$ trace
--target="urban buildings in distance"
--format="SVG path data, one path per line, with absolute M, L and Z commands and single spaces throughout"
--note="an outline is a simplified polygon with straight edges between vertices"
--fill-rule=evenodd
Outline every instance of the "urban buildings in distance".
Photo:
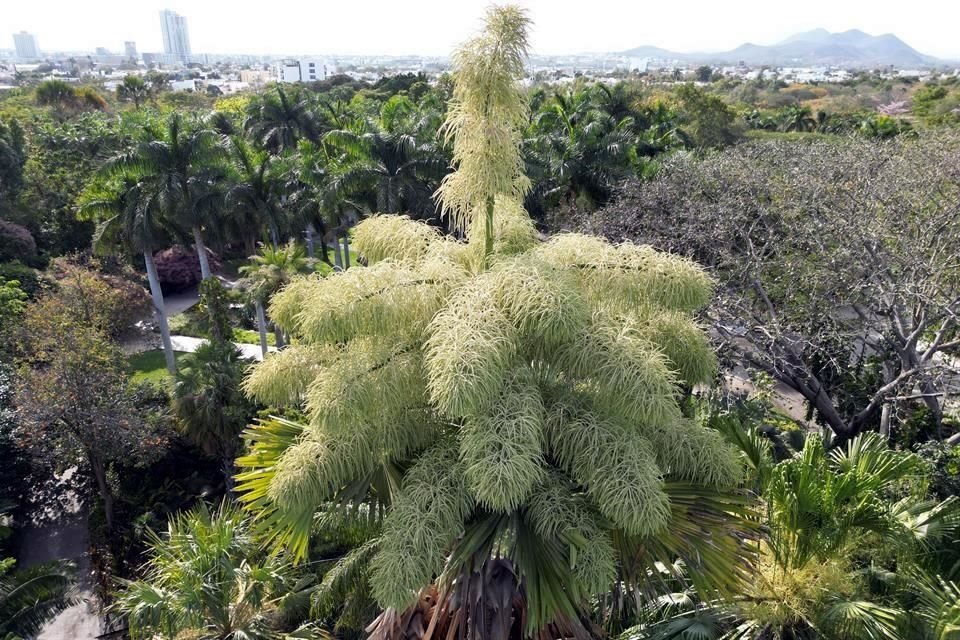
M 185 63 L 190 62 L 191 52 L 186 18 L 168 9 L 160 12 L 162 36 L 165 55 L 172 59 Z
M 315 58 L 300 58 L 298 59 L 285 59 L 279 62 L 276 67 L 276 81 L 283 83 L 310 82 L 327 80 L 328 76 L 333 74 L 333 69 L 326 60 Z
M 20 59 L 36 59 L 40 58 L 40 54 L 36 36 L 25 31 L 13 34 L 16 56 Z

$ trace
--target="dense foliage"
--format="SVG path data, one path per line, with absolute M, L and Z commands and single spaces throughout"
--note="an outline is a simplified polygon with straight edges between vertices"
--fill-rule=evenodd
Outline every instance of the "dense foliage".
M 749 81 L 709 68 L 614 74 L 616 81 L 528 72 L 525 13 L 509 6 L 489 10 L 484 31 L 457 50 L 447 74 L 405 73 L 366 83 L 343 74 L 305 85 L 272 84 L 228 96 L 170 90 L 173 78 L 199 77 L 201 70 L 133 72 L 113 91 L 77 80 L 80 66 L 18 73 L 20 88 L 0 94 L 0 528 L 0 559 L 28 544 L 21 526 L 49 487 L 77 492 L 88 516 L 98 599 L 133 637 L 454 639 L 588 638 L 899 639 L 944 640 L 956 632 L 960 549 L 960 420 L 957 413 L 960 79 L 939 73 L 925 80 L 862 72 L 841 83 L 786 83 L 768 68 Z M 0 560 L 0 635 L 29 636 L 71 601 L 66 565 L 26 567 Z

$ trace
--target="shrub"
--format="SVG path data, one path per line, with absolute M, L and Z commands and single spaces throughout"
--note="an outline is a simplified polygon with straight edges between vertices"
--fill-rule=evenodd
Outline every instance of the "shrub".
M 26 227 L 0 219 L 0 262 L 30 258 L 36 254 L 36 243 L 31 233 Z
M 199 283 L 202 279 L 199 262 L 195 251 L 189 250 L 179 244 L 167 249 L 156 253 L 154 257 L 161 286 L 165 292 L 173 292 L 185 290 Z M 216 255 L 208 249 L 211 269 L 217 271 L 220 267 L 220 262 Z
M 46 281 L 38 271 L 17 261 L 12 262 L 0 262 L 0 279 L 7 281 L 15 280 L 19 282 L 19 288 L 23 290 L 31 298 L 36 297 L 47 283 Z
M 144 316 L 149 312 L 150 298 L 144 287 L 139 284 L 121 276 L 101 273 L 83 266 L 72 260 L 66 259 L 57 259 L 51 268 L 60 296 L 72 310 L 76 317 L 89 324 L 95 325 L 112 337 L 116 337 L 129 327 L 135 319 Z

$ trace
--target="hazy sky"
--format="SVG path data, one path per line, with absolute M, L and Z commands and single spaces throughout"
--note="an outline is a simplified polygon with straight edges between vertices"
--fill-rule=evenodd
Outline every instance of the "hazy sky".
M 477 27 L 487 0 L 117 0 L 0 0 L 0 41 L 3 48 L 13 48 L 12 32 L 26 30 L 37 34 L 41 50 L 92 50 L 98 46 L 121 52 L 123 40 L 135 40 L 141 53 L 162 50 L 158 11 L 168 7 L 186 16 L 194 53 L 239 53 L 402 54 L 445 55 Z M 747 41 L 768 45 L 796 32 L 821 27 L 836 31 L 858 28 L 873 34 L 892 32 L 923 53 L 960 60 L 960 3 L 956 0 L 914 0 L 905 3 L 888 0 L 806 0 L 800 4 L 771 0 L 672 0 L 668 2 L 628 0 L 518 0 L 527 8 L 535 24 L 532 36 L 534 52 L 545 54 L 618 51 L 641 45 L 653 45 L 683 51 L 727 50 Z

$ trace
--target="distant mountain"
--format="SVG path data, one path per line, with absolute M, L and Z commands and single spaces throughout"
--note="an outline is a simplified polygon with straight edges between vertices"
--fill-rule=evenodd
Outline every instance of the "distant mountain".
M 632 57 L 664 58 L 693 63 L 720 63 L 735 64 L 742 62 L 752 66 L 765 65 L 788 66 L 816 66 L 833 65 L 855 67 L 867 67 L 893 65 L 899 67 L 926 67 L 943 65 L 947 62 L 920 53 L 892 34 L 873 36 L 857 29 L 834 34 L 822 28 L 796 34 L 776 44 L 767 46 L 746 43 L 730 51 L 715 53 L 679 53 L 645 45 L 622 53 Z

